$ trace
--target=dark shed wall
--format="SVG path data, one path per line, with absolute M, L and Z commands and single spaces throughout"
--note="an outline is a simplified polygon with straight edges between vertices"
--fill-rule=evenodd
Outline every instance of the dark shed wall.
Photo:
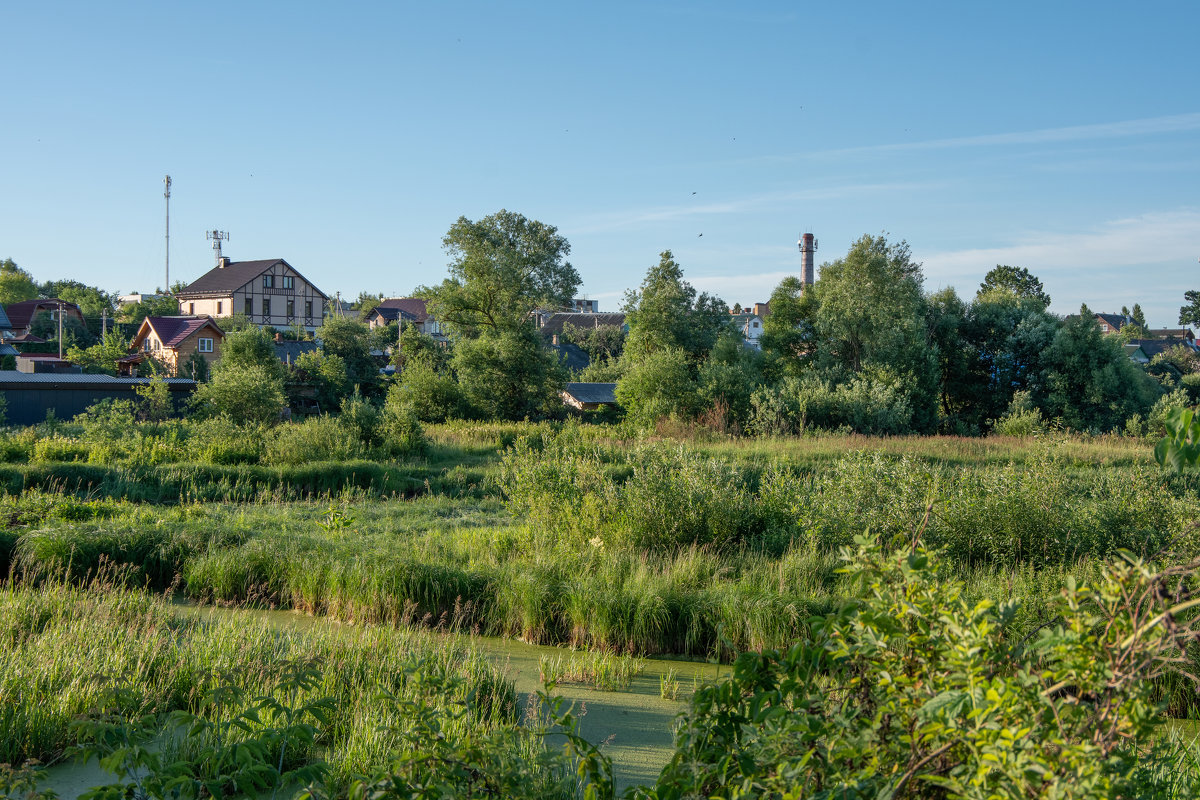
M 123 399 L 137 401 L 137 396 L 132 386 L 114 386 L 110 387 L 42 386 L 31 385 L 27 386 L 6 386 L 0 389 L 0 395 L 6 399 L 5 422 L 11 425 L 33 425 L 45 421 L 48 412 L 53 410 L 56 419 L 67 420 L 84 411 L 92 405 L 106 398 Z M 177 412 L 181 411 L 193 391 L 192 387 L 170 386 L 170 393 Z

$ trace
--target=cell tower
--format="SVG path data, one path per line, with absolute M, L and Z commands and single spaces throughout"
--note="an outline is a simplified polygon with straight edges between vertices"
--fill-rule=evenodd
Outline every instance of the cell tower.
M 220 231 L 215 229 L 206 232 L 206 239 L 211 240 L 216 254 L 217 266 L 221 266 L 222 256 L 222 241 L 228 241 L 230 237 L 229 232 Z
M 806 286 L 814 285 L 815 279 L 814 270 L 815 252 L 818 248 L 817 240 L 811 232 L 801 234 L 798 244 L 801 253 L 802 283 Z
M 169 174 L 165 176 L 164 183 L 165 184 L 164 195 L 166 207 L 166 218 L 165 235 L 166 245 L 165 268 L 165 291 L 169 296 L 171 293 L 171 286 L 169 276 L 169 203 L 171 183 L 171 178 Z

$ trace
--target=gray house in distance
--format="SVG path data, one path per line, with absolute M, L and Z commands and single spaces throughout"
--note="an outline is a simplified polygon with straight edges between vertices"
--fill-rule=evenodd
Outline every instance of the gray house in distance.
M 176 294 L 181 316 L 208 316 L 218 319 L 242 312 L 253 325 L 281 328 L 302 327 L 311 333 L 323 323 L 329 298 L 283 259 L 274 259 L 234 262 L 223 256 L 214 268 Z

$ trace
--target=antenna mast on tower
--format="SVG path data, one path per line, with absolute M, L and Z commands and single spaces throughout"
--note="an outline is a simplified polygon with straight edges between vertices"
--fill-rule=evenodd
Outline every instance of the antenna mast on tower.
M 165 185 L 164 195 L 166 207 L 166 219 L 165 234 L 166 246 L 165 269 L 165 291 L 169 296 L 171 293 L 169 274 L 169 204 L 171 181 L 171 177 L 167 174 L 164 181 Z
M 230 237 L 228 232 L 214 230 L 206 232 L 206 239 L 213 240 L 213 248 L 216 253 L 217 266 L 221 266 L 222 254 L 222 241 L 228 241 Z

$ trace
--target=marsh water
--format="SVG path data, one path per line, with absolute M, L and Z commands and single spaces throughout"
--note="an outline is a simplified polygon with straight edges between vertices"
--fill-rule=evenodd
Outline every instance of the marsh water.
M 729 666 L 694 661 L 645 659 L 643 672 L 635 677 L 628 688 L 620 691 L 601 691 L 590 687 L 567 683 L 558 685 L 557 692 L 575 704 L 576 712 L 582 712 L 581 733 L 611 758 L 618 791 L 629 785 L 652 784 L 672 753 L 673 727 L 677 716 L 684 708 L 695 685 L 728 672 Z M 473 636 L 469 639 L 479 652 L 494 662 L 515 684 L 522 708 L 531 694 L 542 688 L 539 667 L 542 656 L 569 656 L 571 651 L 565 648 L 532 645 L 513 639 Z M 328 618 L 310 616 L 294 611 L 213 607 L 180 604 L 180 613 L 203 615 L 241 615 L 249 622 L 263 622 L 282 629 L 327 626 L 353 631 L 354 627 Z M 91 787 L 114 780 L 94 764 L 65 763 L 50 768 L 47 785 L 65 800 L 72 800 Z M 675 701 L 660 697 L 660 677 L 671 671 L 675 672 L 680 687 Z

